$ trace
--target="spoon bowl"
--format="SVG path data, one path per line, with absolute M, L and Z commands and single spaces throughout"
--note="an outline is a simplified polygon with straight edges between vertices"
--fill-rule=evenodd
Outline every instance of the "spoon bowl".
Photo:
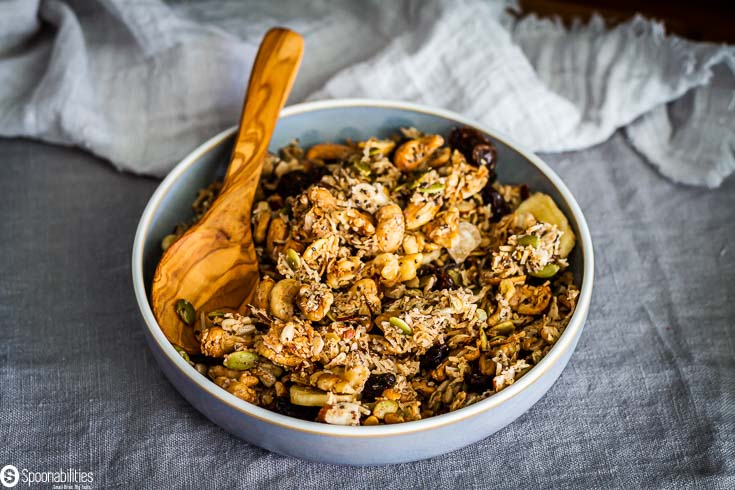
M 179 315 L 176 304 L 184 300 L 191 304 L 195 311 L 211 311 L 217 309 L 241 310 L 249 301 L 259 278 L 258 265 L 250 227 L 252 204 L 260 176 L 264 158 L 280 112 L 287 98 L 296 76 L 303 52 L 303 38 L 295 32 L 281 28 L 274 28 L 265 35 L 254 63 L 246 94 L 239 128 L 221 192 L 205 215 L 166 250 L 153 277 L 151 299 L 154 314 L 168 340 L 192 354 L 201 351 L 195 334 L 201 322 L 198 315 Z

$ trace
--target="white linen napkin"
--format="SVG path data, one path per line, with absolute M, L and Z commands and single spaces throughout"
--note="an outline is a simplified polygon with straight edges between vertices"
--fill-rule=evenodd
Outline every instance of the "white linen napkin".
M 124 170 L 160 176 L 203 140 L 237 121 L 249 69 L 261 37 L 270 26 L 285 25 L 303 33 L 307 41 L 304 62 L 290 102 L 335 97 L 362 97 L 416 101 L 450 109 L 503 131 L 536 151 L 553 152 L 581 149 L 601 142 L 623 127 L 631 144 L 667 177 L 682 183 L 715 187 L 735 169 L 735 47 L 696 43 L 665 35 L 661 24 L 638 17 L 610 30 L 598 19 L 566 29 L 560 23 L 529 17 L 517 20 L 506 13 L 507 3 L 470 0 L 459 2 L 424 1 L 378 2 L 258 2 L 212 1 L 166 5 L 157 0 L 83 2 L 79 0 L 6 0 L 0 4 L 0 135 L 29 137 L 86 148 Z

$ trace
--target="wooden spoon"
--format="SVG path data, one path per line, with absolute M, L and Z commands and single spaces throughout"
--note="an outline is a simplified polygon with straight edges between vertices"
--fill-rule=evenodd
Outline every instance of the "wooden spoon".
M 297 73 L 303 53 L 303 39 L 299 34 L 283 28 L 276 28 L 269 31 L 263 39 L 254 63 L 245 98 L 238 134 L 221 192 L 206 214 L 165 251 L 154 276 L 151 296 L 154 315 L 168 340 L 192 354 L 201 351 L 194 334 L 200 323 L 200 313 L 220 309 L 239 310 L 249 302 L 259 279 L 258 265 L 251 233 L 251 209 L 264 158 L 279 114 L 287 98 Z M 192 325 L 185 324 L 174 309 L 179 298 L 190 302 L 196 310 L 195 321 Z

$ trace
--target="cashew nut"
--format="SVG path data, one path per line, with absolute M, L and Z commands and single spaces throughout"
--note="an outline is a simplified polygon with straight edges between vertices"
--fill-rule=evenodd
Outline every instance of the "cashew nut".
M 376 214 L 377 222 L 377 226 L 375 230 L 375 237 L 378 248 L 383 252 L 393 252 L 399 248 L 403 240 L 405 229 L 405 221 L 403 213 L 398 205 L 394 204 L 389 204 L 380 208 Z
M 417 239 L 416 235 L 412 234 L 405 234 L 402 244 L 403 250 L 405 254 L 416 253 L 421 251 L 423 247 L 419 247 L 418 239 Z
M 404 211 L 405 223 L 406 229 L 411 230 L 417 229 L 431 221 L 440 209 L 440 204 L 433 201 L 427 201 L 418 203 L 414 202 L 410 202 Z
M 286 321 L 292 319 L 294 314 L 294 307 L 293 303 L 298 293 L 301 286 L 300 282 L 294 279 L 283 279 L 274 285 L 270 291 L 269 302 L 270 312 L 277 318 Z
M 436 150 L 444 144 L 444 139 L 439 135 L 430 135 L 422 138 L 410 140 L 399 147 L 394 154 L 394 161 L 396 166 L 403 171 L 410 171 L 415 169 L 425 161 Z
M 437 150 L 430 156 L 427 162 L 429 166 L 433 168 L 437 168 L 444 165 L 449 161 L 451 153 L 451 148 L 445 147 Z
M 355 149 L 347 145 L 328 143 L 323 143 L 312 146 L 306 153 L 306 158 L 310 160 L 333 161 L 343 161 L 348 159 L 352 155 L 356 153 Z
M 269 307 L 269 300 L 271 291 L 275 284 L 275 280 L 268 276 L 262 277 L 257 286 L 256 289 L 254 301 L 254 306 L 263 310 L 268 311 Z
M 398 282 L 404 282 L 415 278 L 417 274 L 417 270 L 422 263 L 423 257 L 423 253 L 416 253 L 402 256 L 398 259 L 399 267 L 399 271 L 397 279 Z
M 370 375 L 370 370 L 366 367 L 361 365 L 357 365 L 353 367 L 345 370 L 337 368 L 332 372 L 321 371 L 313 374 L 309 379 L 310 384 L 322 390 L 340 394 L 356 394 L 362 389 L 366 381 Z
M 457 207 L 450 207 L 449 209 L 440 213 L 430 222 L 425 226 L 424 230 L 431 241 L 447 248 L 451 247 L 453 241 L 459 232 L 460 215 Z
M 221 365 L 213 365 L 208 368 L 207 373 L 209 377 L 213 379 L 220 377 L 220 378 L 237 379 L 242 373 L 242 371 L 238 371 L 233 369 L 229 369 Z
M 286 239 L 288 235 L 288 229 L 287 224 L 281 216 L 278 216 L 271 220 L 266 239 L 266 251 L 269 256 L 275 259 L 276 246 L 282 244 Z
M 387 281 L 392 281 L 398 277 L 400 265 L 399 267 L 399 257 L 391 253 L 382 253 L 375 257 L 371 263 L 375 271 L 380 274 L 381 278 Z
M 256 206 L 253 212 L 254 231 L 253 236 L 254 242 L 259 244 L 264 242 L 270 221 L 271 217 L 271 210 L 267 201 L 260 201 Z

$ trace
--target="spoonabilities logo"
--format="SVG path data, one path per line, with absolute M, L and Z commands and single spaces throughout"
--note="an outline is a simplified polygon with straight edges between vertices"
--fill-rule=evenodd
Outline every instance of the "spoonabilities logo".
M 9 488 L 16 486 L 18 482 L 20 477 L 20 473 L 18 469 L 13 465 L 5 465 L 0 471 L 0 482 L 4 487 Z

